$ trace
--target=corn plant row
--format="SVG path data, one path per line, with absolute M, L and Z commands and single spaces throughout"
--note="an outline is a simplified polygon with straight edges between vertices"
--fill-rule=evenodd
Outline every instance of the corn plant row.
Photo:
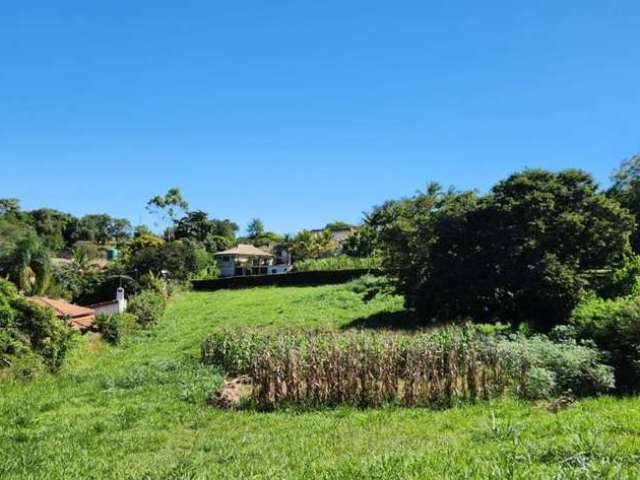
M 203 346 L 204 361 L 221 365 L 231 372 L 248 374 L 253 384 L 252 399 L 260 408 L 273 408 L 288 404 L 302 404 L 312 406 L 347 404 L 357 406 L 377 406 L 384 403 L 396 402 L 409 406 L 447 406 L 459 401 L 491 398 L 502 395 L 508 388 L 523 389 L 527 365 L 516 357 L 500 355 L 495 343 L 486 338 L 480 338 L 472 329 L 451 329 L 432 334 L 407 335 L 357 332 L 341 334 L 333 332 L 311 331 L 255 331 L 219 332 L 208 339 Z

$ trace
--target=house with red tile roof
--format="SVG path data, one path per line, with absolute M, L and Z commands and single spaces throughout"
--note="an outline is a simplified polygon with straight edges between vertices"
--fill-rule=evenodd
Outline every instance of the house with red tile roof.
M 58 318 L 69 323 L 72 328 L 79 331 L 85 331 L 89 329 L 94 325 L 95 317 L 95 310 L 93 309 L 73 304 L 61 299 L 52 299 L 45 297 L 35 296 L 33 297 L 27 297 L 27 300 L 42 306 L 53 309 Z

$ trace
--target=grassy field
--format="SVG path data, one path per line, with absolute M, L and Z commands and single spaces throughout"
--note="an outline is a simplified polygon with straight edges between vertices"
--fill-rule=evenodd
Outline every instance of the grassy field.
M 583 401 L 554 415 L 541 406 L 506 400 L 470 405 L 439 412 L 422 409 L 385 408 L 376 410 L 335 409 L 303 412 L 294 410 L 268 413 L 217 410 L 204 404 L 205 393 L 222 380 L 217 372 L 199 364 L 199 350 L 202 339 L 216 326 L 281 324 L 343 328 L 382 324 L 401 315 L 401 300 L 389 297 L 364 303 L 349 285 L 308 288 L 274 288 L 182 294 L 172 301 L 161 324 L 126 341 L 121 347 L 110 347 L 95 337 L 82 338 L 61 373 L 26 383 L 0 382 L 0 479 L 197 479 L 294 478 L 298 479 L 407 478 L 568 478 L 640 478 L 640 400 L 608 397 Z

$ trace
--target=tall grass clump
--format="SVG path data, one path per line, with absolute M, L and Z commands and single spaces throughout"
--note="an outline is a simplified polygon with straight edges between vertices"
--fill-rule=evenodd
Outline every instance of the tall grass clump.
M 598 362 L 598 353 L 584 346 L 555 344 L 545 337 L 530 339 L 511 337 L 491 337 L 479 334 L 475 328 L 469 326 L 464 328 L 452 327 L 435 332 L 412 335 L 363 331 L 344 333 L 330 331 L 252 330 L 219 331 L 208 338 L 203 345 L 202 352 L 204 362 L 218 364 L 230 374 L 248 374 L 253 384 L 251 399 L 261 408 L 269 409 L 288 404 L 315 406 L 345 404 L 366 407 L 392 402 L 408 406 L 446 407 L 462 401 L 496 398 L 510 392 L 525 398 L 544 398 L 562 393 L 589 394 L 605 391 L 612 385 L 612 373 Z

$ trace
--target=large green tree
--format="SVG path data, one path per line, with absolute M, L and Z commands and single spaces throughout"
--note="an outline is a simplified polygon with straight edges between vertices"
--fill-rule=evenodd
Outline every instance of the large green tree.
M 397 290 L 404 294 L 408 305 L 427 318 L 450 320 L 467 316 L 480 321 L 530 322 L 543 331 L 565 320 L 575 305 L 592 286 L 590 280 L 595 271 L 622 266 L 630 252 L 629 237 L 634 225 L 633 218 L 618 203 L 599 192 L 591 176 L 581 171 L 571 170 L 555 173 L 539 170 L 526 170 L 499 182 L 487 195 L 480 197 L 472 192 L 443 192 L 434 184 L 426 192 L 410 199 L 387 203 L 370 214 L 370 226 L 377 230 L 386 268 L 395 276 Z
M 78 220 L 72 215 L 54 209 L 44 208 L 28 211 L 30 223 L 48 248 L 55 252 L 62 250 L 73 243 L 73 237 L 77 228 Z
M 173 231 L 173 235 L 175 239 L 187 239 L 195 241 L 201 244 L 207 251 L 212 252 L 218 251 L 226 248 L 232 244 L 238 229 L 238 225 L 227 219 L 222 220 L 209 218 L 207 213 L 202 211 L 190 211 L 183 217 L 176 221 Z

